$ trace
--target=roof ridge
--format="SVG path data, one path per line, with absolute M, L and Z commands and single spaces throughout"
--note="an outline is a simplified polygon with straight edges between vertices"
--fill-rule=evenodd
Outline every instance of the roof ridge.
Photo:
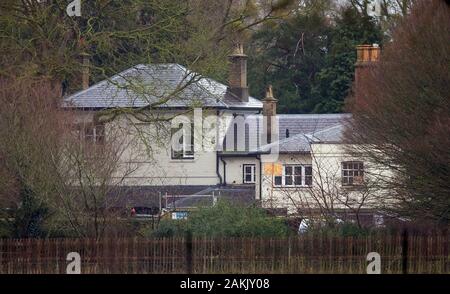
M 331 130 L 331 129 L 339 127 L 343 127 L 343 124 L 341 123 L 337 123 L 337 124 L 327 127 L 321 130 L 309 133 L 307 133 L 313 135 L 318 134 L 323 133 L 323 132 Z
M 353 114 L 349 113 L 332 113 L 314 114 L 285 114 L 279 113 L 281 114 L 277 114 L 277 116 L 282 116 L 287 117 L 292 116 L 292 117 L 296 116 L 307 117 L 322 117 L 326 116 L 333 117 L 346 116 L 350 116 Z
M 138 64 L 136 65 L 131 67 L 123 71 L 103 80 L 92 85 L 86 89 L 83 89 L 72 94 L 64 97 L 63 100 L 65 100 L 69 98 L 75 97 L 92 89 L 109 82 L 115 78 L 121 77 L 123 75 L 137 69 L 138 67 L 147 66 L 144 64 Z
M 227 86 L 221 82 L 197 72 L 193 71 L 178 63 L 153 63 L 148 64 L 140 63 L 104 79 L 92 85 L 88 88 L 64 96 L 62 100 L 62 107 L 90 108 L 129 107 L 135 107 L 135 105 L 145 105 L 148 101 L 142 101 L 135 97 L 131 101 L 128 97 L 130 93 L 123 93 L 123 89 L 122 84 L 135 79 L 141 80 L 147 83 L 154 84 L 158 88 L 157 78 L 159 77 L 166 81 L 169 89 L 160 91 L 169 91 L 178 84 L 186 83 L 189 89 L 186 88 L 184 99 L 180 102 L 174 101 L 171 105 L 174 107 L 187 107 L 187 102 L 199 99 L 205 103 L 205 106 L 223 108 L 241 107 L 244 109 L 249 109 L 253 107 L 260 108 L 262 107 L 257 99 L 252 97 L 248 103 L 243 103 L 238 99 L 233 99 L 227 100 Z M 113 99 L 112 94 L 117 89 L 117 97 Z M 156 96 L 149 99 L 157 99 Z M 130 92 L 135 92 L 132 88 Z

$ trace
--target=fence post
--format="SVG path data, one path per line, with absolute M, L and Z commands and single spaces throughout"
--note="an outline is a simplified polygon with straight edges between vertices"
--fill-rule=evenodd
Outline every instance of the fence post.
M 168 208 L 168 199 L 167 201 L 168 197 L 168 193 L 166 191 L 165 196 L 165 205 L 166 211 Z
M 187 274 L 191 274 L 192 272 L 192 244 L 192 233 L 189 229 L 186 233 L 186 270 Z
M 162 213 L 162 194 L 160 190 L 159 195 L 159 214 L 161 217 Z
M 408 231 L 406 227 L 403 231 L 402 236 L 402 273 L 404 274 L 408 274 Z
M 212 198 L 213 202 L 212 206 L 215 206 L 217 203 L 217 197 L 215 195 L 214 190 L 212 193 Z

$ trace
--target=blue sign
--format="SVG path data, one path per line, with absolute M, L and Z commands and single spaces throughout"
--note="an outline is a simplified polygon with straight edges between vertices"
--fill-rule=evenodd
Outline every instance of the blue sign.
M 172 212 L 172 219 L 174 220 L 187 219 L 188 214 L 189 213 L 185 211 L 182 211 L 178 212 Z

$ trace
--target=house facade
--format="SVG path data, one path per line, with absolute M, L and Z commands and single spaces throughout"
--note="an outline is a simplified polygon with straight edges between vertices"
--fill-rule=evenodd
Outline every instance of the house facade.
M 237 46 L 230 58 L 229 86 L 201 76 L 178 64 L 164 64 L 138 65 L 104 81 L 64 98 L 63 107 L 75 113 L 79 131 L 84 140 L 107 144 L 110 136 L 120 134 L 125 146 L 120 158 L 121 162 L 134 164 L 133 171 L 126 175 L 121 185 L 128 187 L 130 192 L 122 195 L 126 203 L 139 206 L 154 205 L 139 201 L 155 195 L 180 195 L 179 202 L 187 202 L 196 195 L 207 195 L 213 193 L 217 196 L 257 203 L 277 214 L 304 216 L 326 211 L 332 213 L 370 211 L 372 199 L 364 199 L 367 188 L 363 188 L 369 173 L 370 165 L 361 155 L 353 156 L 342 140 L 350 114 L 276 114 L 277 101 L 270 86 L 261 101 L 248 95 L 246 57 L 241 46 Z M 378 50 L 367 46 L 358 51 L 359 62 L 370 63 Z M 133 198 L 133 202 L 128 202 L 127 198 Z

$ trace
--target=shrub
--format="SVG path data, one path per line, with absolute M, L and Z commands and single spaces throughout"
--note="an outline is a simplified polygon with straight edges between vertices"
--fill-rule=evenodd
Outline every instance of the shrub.
M 215 206 L 202 208 L 189 214 L 188 219 L 179 221 L 175 220 L 162 220 L 158 228 L 153 233 L 154 236 L 162 237 L 175 236 L 182 236 L 189 230 L 195 236 L 222 237 L 281 237 L 289 235 L 289 229 L 283 220 L 269 216 L 263 209 L 253 206 L 236 205 L 224 200 L 220 200 Z

